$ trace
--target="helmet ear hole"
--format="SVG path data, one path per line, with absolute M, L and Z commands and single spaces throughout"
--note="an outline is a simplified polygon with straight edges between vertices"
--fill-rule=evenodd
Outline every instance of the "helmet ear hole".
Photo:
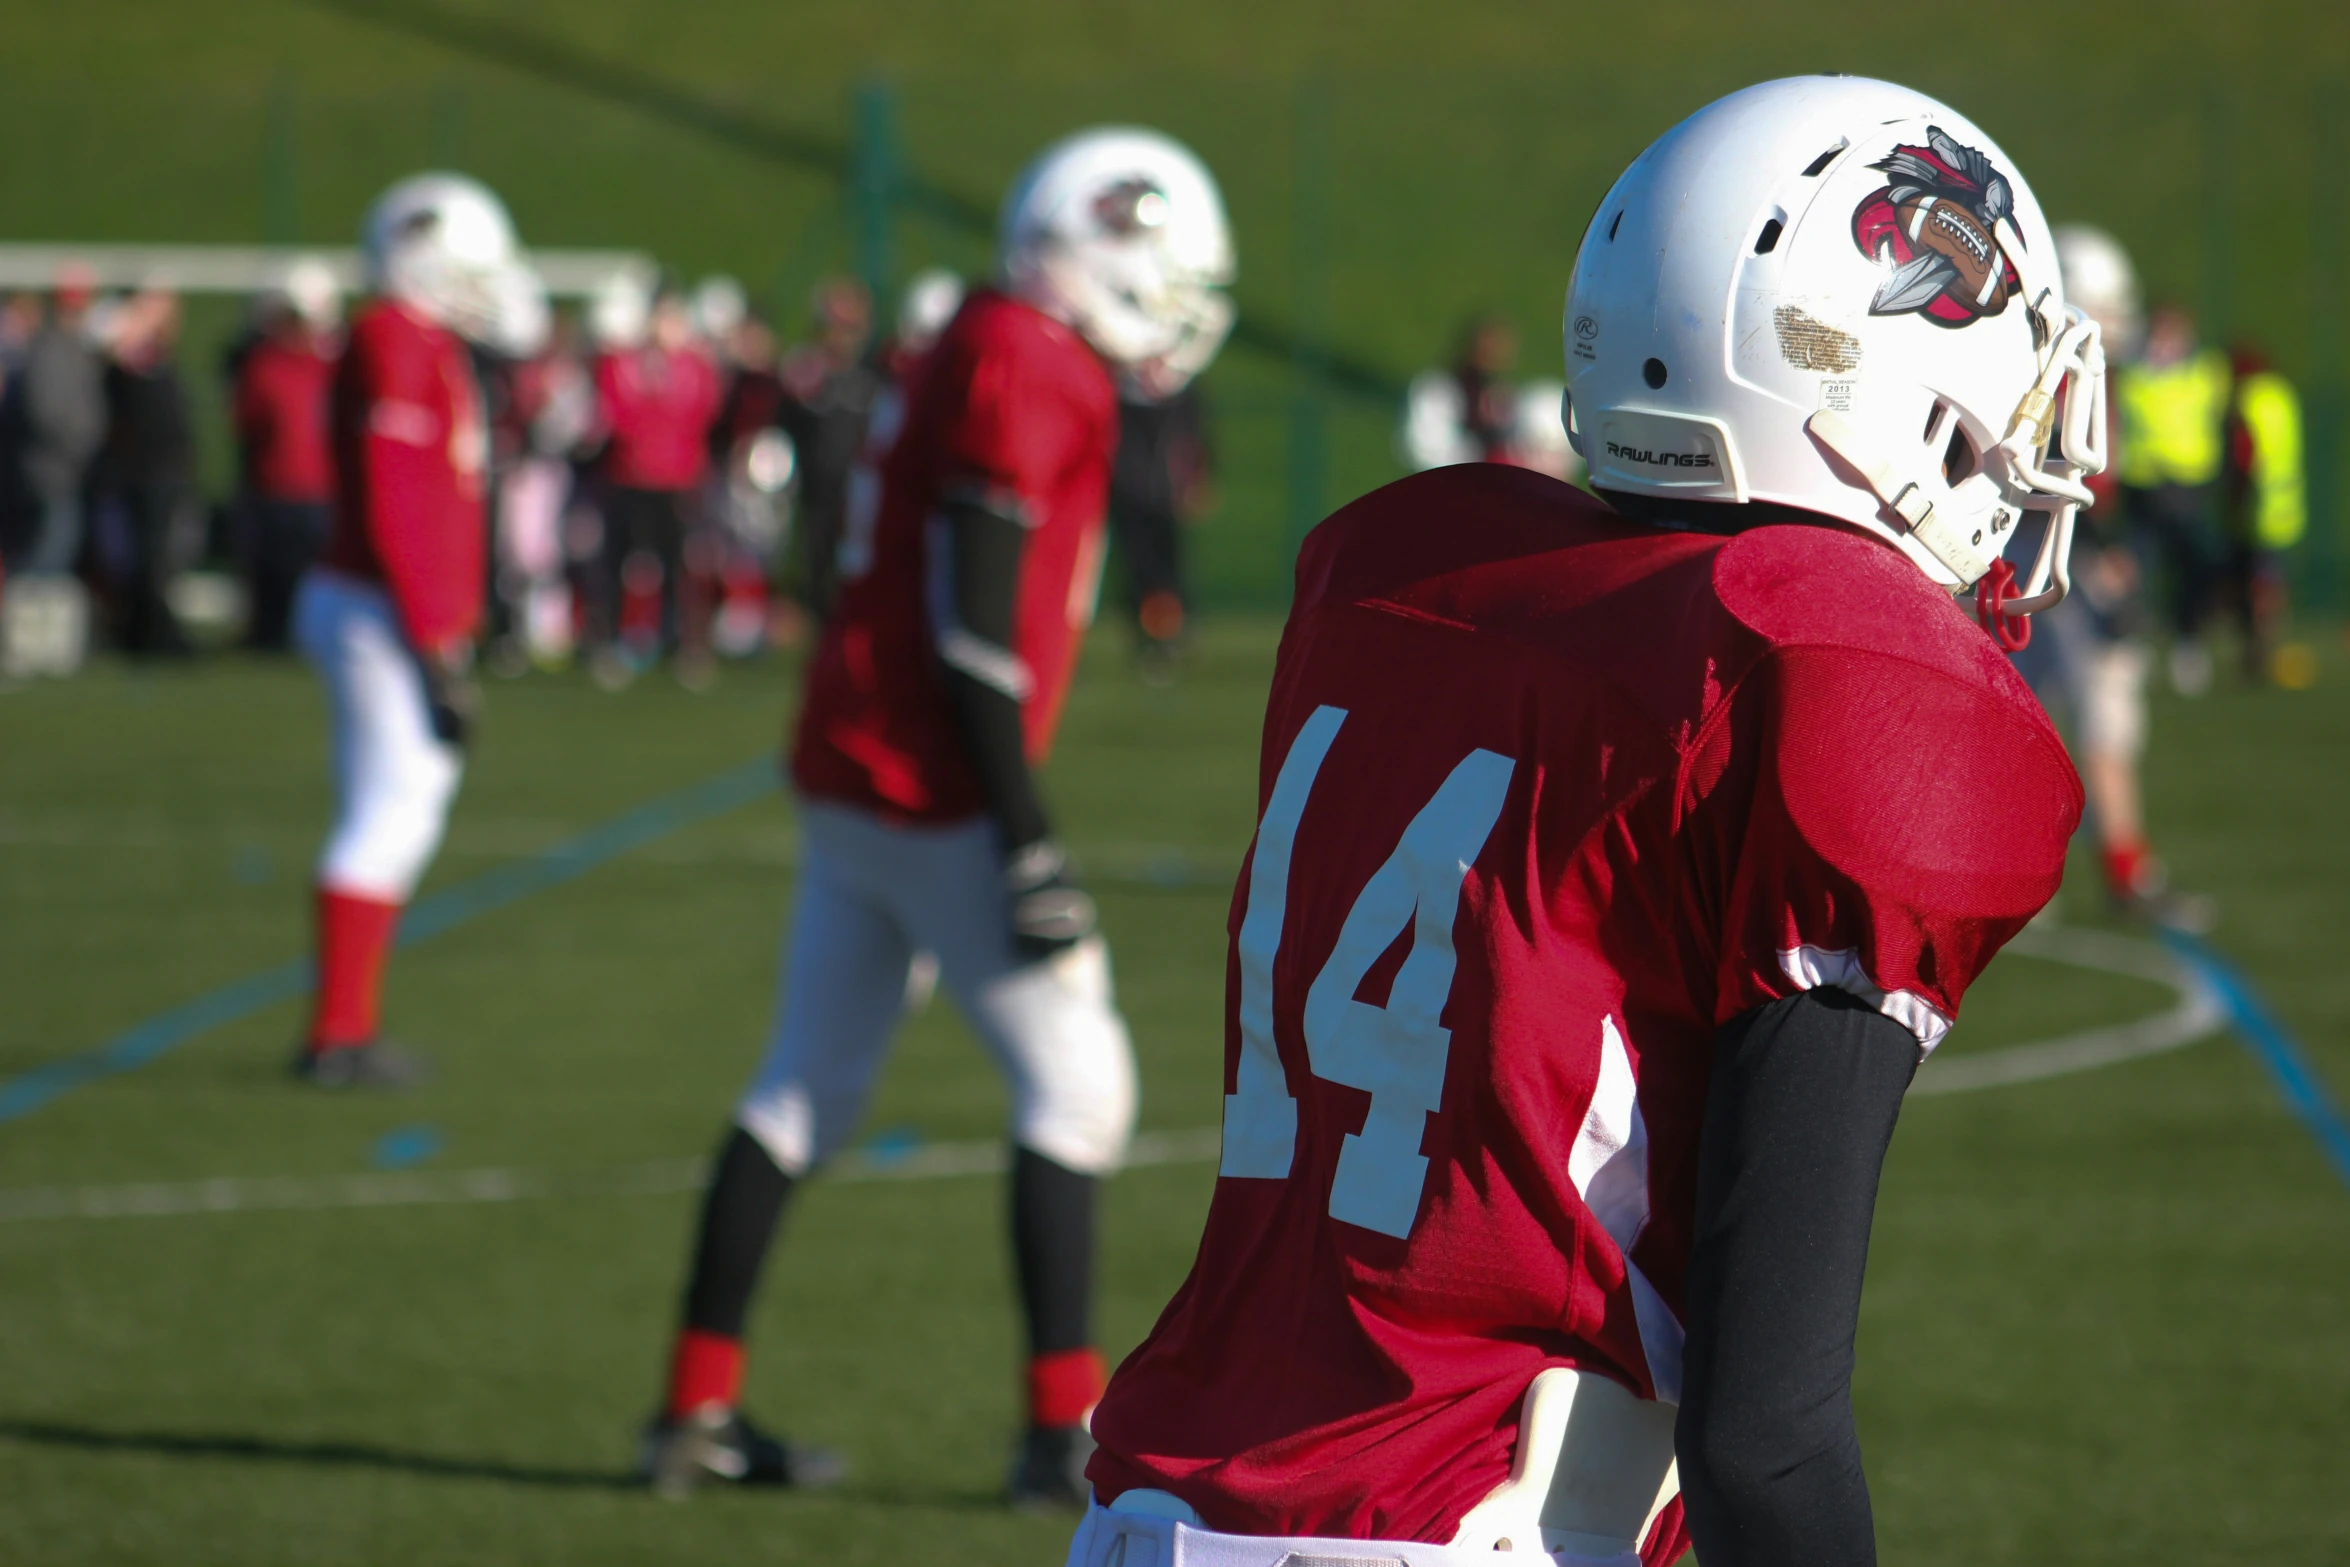
M 1944 454 L 1942 465 L 1946 483 L 1954 487 L 1963 482 L 1977 471 L 1979 466 L 1976 452 L 1962 425 L 1953 430 L 1950 442 Z
M 1948 404 L 1938 399 L 1930 407 L 1922 439 L 1924 443 L 1930 446 L 1936 441 L 1948 412 Z

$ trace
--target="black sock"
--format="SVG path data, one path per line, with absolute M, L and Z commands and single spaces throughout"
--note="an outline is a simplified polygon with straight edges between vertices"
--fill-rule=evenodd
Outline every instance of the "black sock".
M 1075 1172 L 1027 1148 L 1014 1147 L 1010 1203 L 1013 1246 L 1031 1356 L 1044 1355 L 1086 1347 L 1091 1343 L 1090 1307 L 1096 1178 Z
M 684 1310 L 686 1327 L 740 1339 L 752 1296 L 779 1217 L 793 1183 L 751 1133 L 736 1126 L 721 1149 L 705 1200 Z

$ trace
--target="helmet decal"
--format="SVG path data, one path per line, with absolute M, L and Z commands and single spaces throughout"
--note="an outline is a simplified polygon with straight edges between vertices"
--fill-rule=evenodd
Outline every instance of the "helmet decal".
M 1156 182 L 1142 176 L 1134 176 L 1109 185 L 1095 199 L 1092 210 L 1095 223 L 1101 232 L 1123 237 L 1163 227 L 1170 217 L 1170 204 L 1166 195 Z
M 1891 269 L 1869 304 L 1870 315 L 1920 314 L 1940 326 L 1955 328 L 2001 313 L 2021 282 L 2003 248 L 1997 226 L 2012 213 L 2011 185 L 1981 151 L 1961 145 L 1937 127 L 1928 127 L 1928 146 L 1903 145 L 1870 166 L 1889 175 L 1889 183 L 1863 200 L 1853 215 L 1853 235 L 1860 250 Z

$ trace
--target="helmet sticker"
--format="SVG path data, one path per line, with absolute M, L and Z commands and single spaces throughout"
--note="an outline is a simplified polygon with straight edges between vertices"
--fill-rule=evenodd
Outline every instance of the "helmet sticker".
M 1938 127 L 1928 127 L 1928 146 L 1903 145 L 1870 166 L 1889 175 L 1889 183 L 1863 200 L 1853 214 L 1853 234 L 1859 250 L 1891 268 L 1869 305 L 1871 315 L 1920 314 L 1940 326 L 1955 328 L 2001 313 L 2021 282 L 1998 237 L 1998 222 L 2012 214 L 2011 185 L 1982 152 L 1959 144 Z
M 1124 237 L 1163 227 L 1168 221 L 1171 210 L 1168 197 L 1156 183 L 1145 177 L 1133 176 L 1109 185 L 1096 196 L 1092 208 L 1095 223 L 1101 232 Z

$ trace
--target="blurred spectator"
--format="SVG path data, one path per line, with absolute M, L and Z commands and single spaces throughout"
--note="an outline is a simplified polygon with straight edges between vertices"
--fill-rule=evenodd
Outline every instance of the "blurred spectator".
M 329 407 L 336 352 L 339 299 L 333 275 L 313 262 L 293 269 L 284 287 L 263 300 L 258 336 L 238 362 L 234 391 L 234 417 L 239 448 L 247 580 L 250 598 L 247 644 L 258 649 L 281 651 L 288 647 L 293 594 L 297 583 L 325 545 L 333 487 L 333 459 L 329 435 Z
M 800 595 L 807 612 L 820 621 L 828 611 L 837 577 L 839 552 L 853 474 L 865 444 L 868 422 L 885 379 L 867 355 L 872 319 L 871 298 L 860 283 L 844 278 L 825 281 L 815 292 L 813 337 L 786 354 L 780 370 L 786 395 L 781 418 L 797 452 L 800 491 L 799 516 Z
M 506 659 L 552 668 L 570 658 L 574 642 L 575 596 L 566 572 L 565 518 L 574 494 L 574 458 L 589 442 L 597 418 L 594 381 L 578 349 L 576 329 L 568 317 L 557 317 L 542 352 L 511 367 L 507 411 L 517 445 L 497 495 L 495 570 L 499 598 L 508 606 L 512 648 Z
M 0 661 L 13 673 L 68 674 L 80 665 L 86 641 L 87 601 L 76 572 L 87 530 L 87 489 L 91 466 L 107 434 L 107 412 L 103 359 L 89 332 L 92 285 L 85 274 L 67 273 L 53 297 L 45 320 L 29 335 L 5 396 L 6 493 L 18 520 Z
M 734 278 L 721 274 L 707 277 L 696 287 L 692 299 L 692 318 L 695 329 L 704 342 L 723 349 L 731 343 L 736 329 L 747 313 L 748 302 L 741 284 Z
M 1472 321 L 1463 331 L 1455 361 L 1449 369 L 1427 371 L 1414 378 L 1409 387 L 1401 443 L 1406 462 L 1416 470 L 1465 462 L 1511 460 L 1518 423 L 1517 398 L 1507 377 L 1514 364 L 1517 346 L 1514 332 L 1504 320 L 1486 316 Z
M 175 361 L 180 313 L 176 294 L 152 285 L 125 302 L 114 319 L 104 382 L 108 429 L 98 465 L 98 492 L 109 527 L 101 548 L 115 595 L 119 641 L 127 652 L 170 657 L 191 651 L 167 597 L 174 577 L 194 564 L 202 548 L 204 519 L 196 490 L 193 431 L 187 395 Z
M 1153 399 L 1128 379 L 1122 379 L 1119 408 L 1121 426 L 1108 495 L 1110 528 L 1122 561 L 1139 640 L 1138 651 L 1144 678 L 1158 684 L 1172 680 L 1177 672 L 1188 629 L 1188 594 L 1184 570 L 1183 530 L 1213 507 L 1213 460 L 1203 396 L 1196 380 L 1168 398 Z
M 2124 510 L 2147 566 L 2168 574 L 2172 683 L 2183 694 L 2198 694 L 2210 686 L 2211 660 L 2201 641 L 2222 561 L 2216 511 L 2224 458 L 2223 431 L 2232 378 L 2225 354 L 2199 346 L 2193 319 L 2176 304 L 2158 304 L 2148 320 L 2142 358 L 2122 366 L 2113 387 L 2121 426 L 2120 478 Z
M 1564 481 L 1579 482 L 1586 470 L 1570 443 L 1564 421 L 1566 387 L 1563 381 L 1548 379 L 1525 383 L 1517 392 L 1514 425 L 1509 450 L 1502 459 Z
M 7 383 L 12 381 L 21 369 L 33 337 L 40 329 L 43 317 L 41 302 L 36 295 L 21 291 L 10 294 L 0 302 L 0 396 L 4 396 Z
M 706 627 L 685 579 L 685 537 L 689 513 L 708 467 L 708 429 L 717 411 L 719 391 L 715 369 L 696 342 L 686 298 L 667 289 L 654 300 L 644 346 L 605 354 L 596 368 L 598 400 L 609 438 L 603 463 L 607 482 L 604 603 L 600 606 L 596 674 L 608 687 L 625 683 L 638 665 L 662 649 L 678 652 L 680 678 L 697 685 L 709 675 Z M 653 627 L 625 624 L 625 609 L 630 600 L 658 603 Z
M 1509 379 L 1517 348 L 1515 333 L 1504 320 L 1487 317 L 1474 320 L 1462 332 L 1459 351 L 1451 368 L 1422 372 L 1409 384 L 1399 444 L 1401 458 L 1415 471 L 1452 464 L 1483 461 L 1523 466 L 1564 480 L 1578 477 L 1582 469 L 1569 444 L 1563 422 L 1564 383 L 1542 379 L 1518 388 Z
M 789 535 L 791 491 L 797 468 L 796 448 L 780 425 L 785 397 L 773 331 L 760 315 L 745 310 L 724 338 L 727 380 L 722 406 L 710 432 L 713 471 L 705 514 L 710 521 L 707 570 L 717 587 L 718 607 L 712 630 L 717 651 L 732 657 L 744 657 L 765 647 L 774 635 L 774 586 L 781 576 L 781 553 Z
M 2303 467 L 2303 427 L 2299 400 L 2291 383 L 2271 368 L 2260 350 L 2244 345 L 2232 354 L 2233 391 L 2228 414 L 2224 489 L 2227 545 L 2223 584 L 2226 598 L 2242 629 L 2245 676 L 2255 682 L 2268 681 L 2289 604 L 2283 554 L 2299 542 L 2307 526 L 2307 506 Z

